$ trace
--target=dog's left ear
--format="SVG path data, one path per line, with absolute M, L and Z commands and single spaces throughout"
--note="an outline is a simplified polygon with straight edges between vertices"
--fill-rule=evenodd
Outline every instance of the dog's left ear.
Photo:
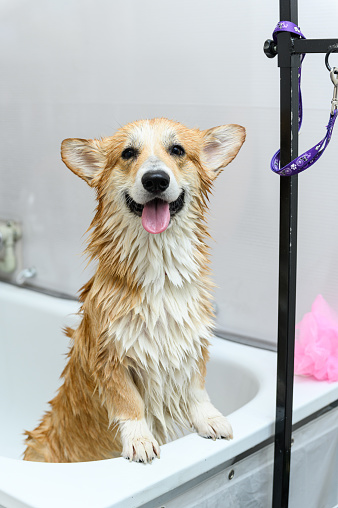
M 106 160 L 105 153 L 102 146 L 102 142 L 94 139 L 86 139 L 71 138 L 63 140 L 61 147 L 61 156 L 63 161 L 70 170 L 86 181 L 89 185 L 94 187 L 101 172 L 104 168 Z
M 212 179 L 216 178 L 221 171 L 235 158 L 245 140 L 246 131 L 242 126 L 233 124 L 226 125 L 217 127 L 203 131 L 203 137 L 204 139 L 202 151 L 202 158 L 203 166 L 212 174 Z

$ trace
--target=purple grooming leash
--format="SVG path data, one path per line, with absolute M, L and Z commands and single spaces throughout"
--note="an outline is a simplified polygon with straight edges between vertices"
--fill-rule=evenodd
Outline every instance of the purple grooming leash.
M 271 170 L 281 176 L 291 176 L 299 173 L 307 169 L 315 163 L 322 155 L 330 142 L 334 126 L 338 113 L 338 68 L 335 67 L 331 69 L 328 64 L 327 54 L 325 61 L 330 73 L 331 80 L 334 86 L 333 98 L 331 102 L 331 109 L 329 121 L 326 134 L 324 138 L 312 148 L 308 150 L 280 169 L 280 150 L 277 151 L 273 157 L 270 164 Z M 273 38 L 275 45 L 277 42 L 277 38 L 276 34 L 283 31 L 292 33 L 298 37 L 305 38 L 298 26 L 291 22 L 287 21 L 280 21 L 277 25 L 273 33 Z M 301 129 L 303 113 L 302 108 L 301 81 L 301 66 L 299 67 L 298 80 L 299 106 L 298 111 L 298 131 Z M 304 53 L 301 58 L 301 65 L 305 57 Z

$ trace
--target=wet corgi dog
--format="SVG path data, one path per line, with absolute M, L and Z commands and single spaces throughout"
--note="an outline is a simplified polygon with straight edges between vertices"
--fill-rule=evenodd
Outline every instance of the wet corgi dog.
M 231 423 L 211 404 L 205 388 L 205 380 L 209 341 L 212 331 L 208 251 L 205 240 L 208 235 L 205 220 L 208 195 L 214 179 L 236 156 L 245 138 L 245 129 L 237 125 L 226 125 L 203 131 L 188 128 L 176 122 L 159 118 L 131 123 L 120 129 L 113 136 L 99 140 L 67 139 L 62 142 L 62 160 L 70 169 L 96 190 L 98 205 L 93 221 L 87 250 L 91 259 L 97 262 L 97 272 L 81 290 L 81 321 L 77 329 L 67 329 L 66 333 L 72 341 L 67 364 L 62 374 L 63 383 L 38 427 L 27 433 L 25 460 L 53 462 L 70 462 L 100 460 L 122 456 L 130 460 L 147 463 L 160 456 L 159 446 L 174 436 L 178 426 L 194 429 L 202 436 L 214 439 L 232 439 Z

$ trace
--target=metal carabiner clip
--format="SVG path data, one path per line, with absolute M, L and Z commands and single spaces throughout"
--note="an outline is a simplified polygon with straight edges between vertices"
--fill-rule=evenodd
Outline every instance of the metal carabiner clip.
M 331 103 L 331 115 L 335 114 L 334 113 L 338 108 L 338 69 L 337 67 L 333 67 L 330 72 L 330 77 L 332 82 L 334 86 L 333 97 Z
M 325 59 L 325 64 L 330 73 L 330 77 L 332 82 L 334 86 L 333 97 L 331 103 L 331 115 L 335 114 L 334 113 L 338 108 L 338 68 L 336 67 L 331 68 L 329 64 L 329 57 L 331 53 L 337 53 L 338 51 L 338 45 L 336 44 L 329 48 L 329 50 L 326 54 Z

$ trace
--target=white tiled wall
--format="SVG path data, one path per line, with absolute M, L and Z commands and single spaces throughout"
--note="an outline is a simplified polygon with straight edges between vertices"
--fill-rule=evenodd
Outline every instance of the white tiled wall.
M 276 60 L 268 60 L 261 51 L 264 40 L 269 37 L 278 19 L 278 0 L 232 2 L 221 0 L 114 0 L 85 1 L 81 0 L 3 0 L 0 4 L 0 200 L 0 217 L 22 220 L 24 231 L 24 265 L 37 267 L 38 275 L 33 284 L 74 295 L 91 274 L 82 256 L 84 237 L 95 207 L 93 191 L 62 165 L 59 152 L 62 139 L 69 137 L 96 137 L 110 135 L 122 124 L 139 118 L 165 116 L 201 128 L 227 123 L 239 123 L 247 127 L 247 141 L 237 158 L 217 180 L 210 208 L 210 224 L 213 235 L 213 264 L 220 329 L 276 341 L 279 178 L 269 171 L 269 162 L 279 143 L 279 73 Z M 337 234 L 338 200 L 338 134 L 334 133 L 331 144 L 323 158 L 308 172 L 300 176 L 298 319 L 306 312 L 319 291 L 338 311 L 338 238 Z M 311 147 L 324 136 L 333 89 L 324 62 L 324 55 L 308 55 L 303 66 L 304 121 L 300 142 L 300 150 Z M 322 0 L 320 10 L 315 0 L 299 0 L 299 16 L 302 32 L 310 38 L 338 37 L 337 21 L 338 7 L 335 0 Z M 338 66 L 338 55 L 332 55 L 331 64 Z

